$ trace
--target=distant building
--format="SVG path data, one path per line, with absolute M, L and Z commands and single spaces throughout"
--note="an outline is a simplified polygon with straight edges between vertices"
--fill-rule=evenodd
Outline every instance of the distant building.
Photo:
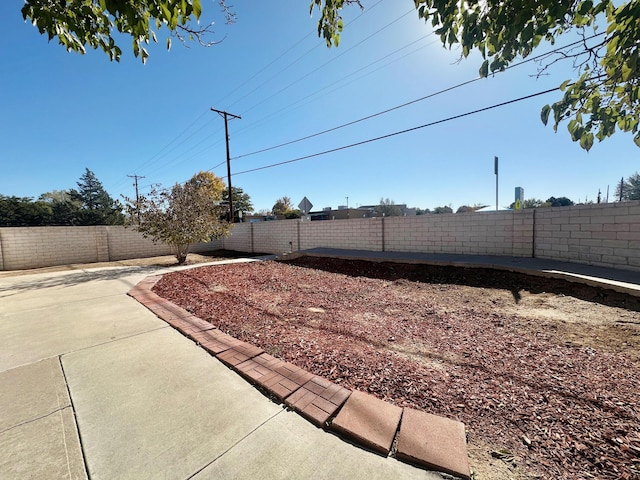
M 415 208 L 410 208 L 405 204 L 394 204 L 393 206 L 398 208 L 400 211 L 400 216 L 415 216 L 417 209 Z M 359 207 L 363 209 L 368 209 L 373 211 L 373 216 L 379 216 L 378 211 L 380 204 L 376 205 L 364 206 Z
M 335 211 L 329 207 L 325 207 L 322 211 L 309 212 L 309 216 L 312 221 L 327 220 L 337 220 L 361 218 L 370 218 L 382 216 L 378 211 L 380 205 L 374 205 L 360 206 L 357 208 L 346 208 L 348 207 L 340 204 Z M 417 208 L 408 208 L 406 204 L 398 204 L 394 206 L 400 210 L 400 216 L 415 216 Z

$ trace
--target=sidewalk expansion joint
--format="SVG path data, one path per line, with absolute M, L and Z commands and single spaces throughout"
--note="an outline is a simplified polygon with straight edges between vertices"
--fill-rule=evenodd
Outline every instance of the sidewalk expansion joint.
M 62 355 L 59 355 L 58 358 L 60 367 L 64 380 L 73 416 L 73 423 L 77 434 L 84 468 L 85 474 L 88 480 L 91 480 L 91 477 L 87 461 L 83 439 L 83 438 L 78 425 L 76 411 L 74 404 L 73 399 L 62 360 Z M 67 461 L 69 466 L 69 460 L 67 454 Z M 65 451 L 66 449 L 66 441 L 65 443 Z
M 184 480 L 190 480 L 210 466 L 248 438 L 265 425 L 279 415 L 283 413 L 284 410 L 281 410 L 276 413 L 265 420 L 241 438 L 235 442 L 228 448 L 222 452 L 209 462 L 192 474 Z
M 158 327 L 148 330 L 127 335 L 91 345 L 66 352 L 60 354 L 60 357 L 76 353 L 117 342 L 139 336 L 165 329 L 171 327 L 168 325 L 163 325 Z

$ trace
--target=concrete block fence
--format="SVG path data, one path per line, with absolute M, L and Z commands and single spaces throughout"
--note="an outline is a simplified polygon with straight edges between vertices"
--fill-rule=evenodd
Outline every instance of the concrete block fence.
M 221 249 L 252 253 L 282 253 L 318 247 L 383 251 L 490 255 L 543 258 L 640 271 L 640 202 L 630 202 L 537 209 L 533 210 L 480 213 L 450 214 L 324 221 L 315 222 L 296 220 L 235 224 L 229 237 L 209 243 L 194 245 L 193 252 Z M 66 264 L 100 262 L 169 254 L 170 250 L 166 245 L 153 243 L 133 230 L 117 226 L 90 227 L 0 227 L 0 270 L 13 270 Z

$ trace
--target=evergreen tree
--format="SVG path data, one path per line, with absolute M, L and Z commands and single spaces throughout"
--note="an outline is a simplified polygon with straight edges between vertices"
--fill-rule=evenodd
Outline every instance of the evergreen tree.
M 616 199 L 625 200 L 640 200 L 640 173 L 636 172 L 627 178 L 622 180 L 616 187 Z
M 77 201 L 81 204 L 77 219 L 77 224 L 82 225 L 122 225 L 124 222 L 124 216 L 122 212 L 123 207 L 119 202 L 111 198 L 93 172 L 86 167 L 85 175 L 84 173 L 77 183 L 79 190 L 70 190 L 71 199 Z

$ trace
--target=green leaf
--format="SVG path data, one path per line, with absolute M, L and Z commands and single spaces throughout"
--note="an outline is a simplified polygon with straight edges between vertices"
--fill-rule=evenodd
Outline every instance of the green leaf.
M 161 3 L 160 6 L 162 12 L 162 16 L 166 23 L 169 23 L 172 16 L 172 15 L 169 9 L 165 3 Z
M 567 128 L 570 133 L 573 134 L 574 134 L 576 130 L 580 125 L 577 121 L 578 120 L 573 119 L 567 124 Z
M 193 0 L 193 10 L 195 18 L 198 19 L 200 18 L 202 12 L 202 8 L 200 2 L 200 0 Z
M 489 61 L 487 60 L 485 60 L 482 65 L 479 71 L 479 73 L 480 77 L 484 78 L 488 76 L 489 65 Z
M 546 105 L 542 108 L 541 115 L 541 120 L 546 127 L 548 120 L 551 110 L 551 109 L 550 105 Z
M 640 133 L 638 133 L 638 134 L 634 136 L 634 142 L 636 145 L 636 146 L 640 147 Z
M 570 78 L 569 80 L 565 80 L 560 86 L 559 89 L 562 91 L 564 91 L 566 88 L 571 82 Z
M 580 139 L 580 146 L 588 152 L 591 148 L 593 144 L 594 138 L 593 134 L 590 132 L 586 132 L 584 133 L 583 133 Z
M 520 37 L 522 42 L 525 43 L 529 42 L 533 37 L 534 29 L 533 23 L 528 23 L 522 32 Z

